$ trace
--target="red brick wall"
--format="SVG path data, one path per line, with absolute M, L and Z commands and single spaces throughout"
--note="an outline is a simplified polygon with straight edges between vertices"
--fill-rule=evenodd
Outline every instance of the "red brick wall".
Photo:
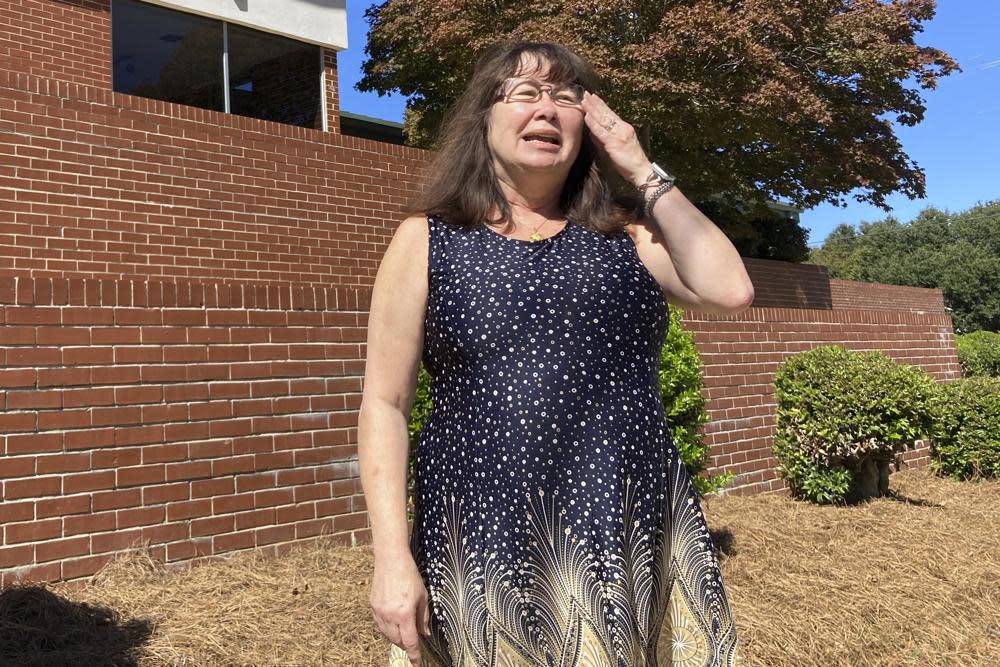
M 364 362 L 366 312 L 377 263 L 426 162 L 423 151 L 339 135 L 335 52 L 324 52 L 327 131 L 288 126 L 114 93 L 110 89 L 110 39 L 106 2 L 0 2 L 0 374 L 0 584 L 19 578 L 50 580 L 85 577 L 136 540 L 148 541 L 156 555 L 175 563 L 246 548 L 278 549 L 331 529 L 348 543 L 370 539 L 356 466 L 356 425 Z M 779 488 L 767 445 L 773 425 L 768 380 L 783 356 L 825 341 L 881 350 L 925 367 L 941 379 L 958 375 L 950 324 L 937 291 L 829 281 L 824 268 L 747 259 L 757 293 L 756 306 L 737 318 L 688 315 L 706 365 L 706 392 L 714 421 L 707 431 L 716 467 L 738 471 L 734 494 Z
M 833 308 L 860 308 L 876 310 L 890 310 L 935 313 L 946 313 L 942 292 L 938 289 L 916 288 L 874 283 L 867 283 L 835 279 L 830 279 Z
M 744 264 L 755 288 L 754 306 L 763 307 L 830 309 L 832 304 L 831 288 L 826 267 L 821 266 L 783 262 L 750 258 L 744 258 Z
M 0 0 L 0 68 L 67 82 L 111 88 L 110 0 Z
M 335 52 L 324 52 L 328 131 L 288 126 L 111 92 L 107 3 L 18 2 L 16 15 L 0 8 L 0 276 L 0 584 L 19 578 L 48 580 L 84 577 L 136 540 L 148 541 L 156 554 L 172 562 L 239 549 L 284 545 L 332 530 L 348 543 L 367 540 L 367 523 L 356 464 L 356 424 L 363 370 L 366 311 L 376 267 L 426 157 L 423 151 L 339 135 Z M 87 40 L 93 60 L 82 61 L 65 45 L 78 38 Z M 98 26 L 91 32 L 76 30 L 83 23 Z
M 398 211 L 412 189 L 425 152 L 421 150 L 147 99 L 0 70 L 0 132 L 6 140 L 0 147 L 0 274 L 71 275 L 102 277 L 172 277 L 194 279 L 369 285 Z
M 4 583 L 23 575 L 41 579 L 67 579 L 92 574 L 114 553 L 139 540 L 149 543 L 155 556 L 171 561 L 310 538 L 323 530 L 339 533 L 347 544 L 367 523 L 355 456 L 368 293 L 352 288 L 22 277 L 0 279 L 0 490 L 3 540 L 0 545 L 0 580 Z

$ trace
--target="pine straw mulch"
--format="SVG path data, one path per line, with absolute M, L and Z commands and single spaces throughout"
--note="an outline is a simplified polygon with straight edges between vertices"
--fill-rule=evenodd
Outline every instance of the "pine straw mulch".
M 996 667 L 1000 655 L 1000 481 L 960 483 L 935 477 L 925 469 L 897 471 L 890 476 L 893 496 L 850 507 L 815 506 L 780 495 L 706 497 L 702 504 L 720 551 L 724 578 L 747 664 L 755 667 L 912 666 Z M 376 632 L 367 603 L 371 557 L 370 547 L 346 548 L 323 540 L 276 558 L 240 554 L 187 570 L 168 570 L 142 552 L 111 562 L 88 586 L 14 586 L 0 593 L 0 665 L 14 667 L 142 667 L 385 666 L 388 646 Z

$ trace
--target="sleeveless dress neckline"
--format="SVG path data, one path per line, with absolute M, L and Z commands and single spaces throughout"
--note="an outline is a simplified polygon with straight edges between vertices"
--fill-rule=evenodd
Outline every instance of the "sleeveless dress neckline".
M 545 243 L 545 242 L 554 240 L 563 235 L 573 223 L 572 219 L 567 216 L 565 226 L 554 234 L 537 241 L 533 241 L 526 239 L 516 239 L 505 236 L 494 230 L 484 223 L 480 225 L 490 233 L 504 240 L 515 243 L 536 245 Z

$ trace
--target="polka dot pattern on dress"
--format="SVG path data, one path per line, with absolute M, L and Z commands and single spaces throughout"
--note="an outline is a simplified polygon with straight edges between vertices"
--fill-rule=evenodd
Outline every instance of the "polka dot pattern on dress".
M 549 665 L 736 665 L 736 637 L 709 535 L 693 487 L 670 436 L 659 394 L 660 354 L 670 317 L 662 292 L 623 230 L 605 236 L 571 219 L 554 235 L 537 242 L 508 238 L 483 225 L 468 230 L 430 214 L 428 275 L 429 289 L 422 360 L 431 377 L 432 408 L 419 437 L 416 456 L 417 511 L 410 546 L 430 594 L 432 635 L 420 638 L 425 664 L 450 666 Z M 671 642 L 658 641 L 668 614 L 676 631 Z M 404 665 L 405 653 L 393 646 L 390 665 Z

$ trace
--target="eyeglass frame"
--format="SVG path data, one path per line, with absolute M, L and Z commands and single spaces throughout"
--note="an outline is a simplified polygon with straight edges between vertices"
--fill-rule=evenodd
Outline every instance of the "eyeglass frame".
M 545 84 L 531 77 L 508 77 L 499 84 L 497 95 L 497 99 L 501 99 L 506 103 L 512 103 L 510 99 L 510 94 L 507 90 L 508 85 L 514 81 L 526 81 L 534 83 L 538 89 L 538 96 L 532 100 L 517 100 L 521 102 L 532 104 L 541 100 L 543 93 L 548 93 L 553 103 L 559 106 L 570 108 L 580 108 L 582 103 L 583 93 L 587 91 L 583 85 L 574 82 L 561 84 Z M 581 102 L 569 104 L 559 102 L 553 94 L 554 89 L 577 88 L 581 91 Z

